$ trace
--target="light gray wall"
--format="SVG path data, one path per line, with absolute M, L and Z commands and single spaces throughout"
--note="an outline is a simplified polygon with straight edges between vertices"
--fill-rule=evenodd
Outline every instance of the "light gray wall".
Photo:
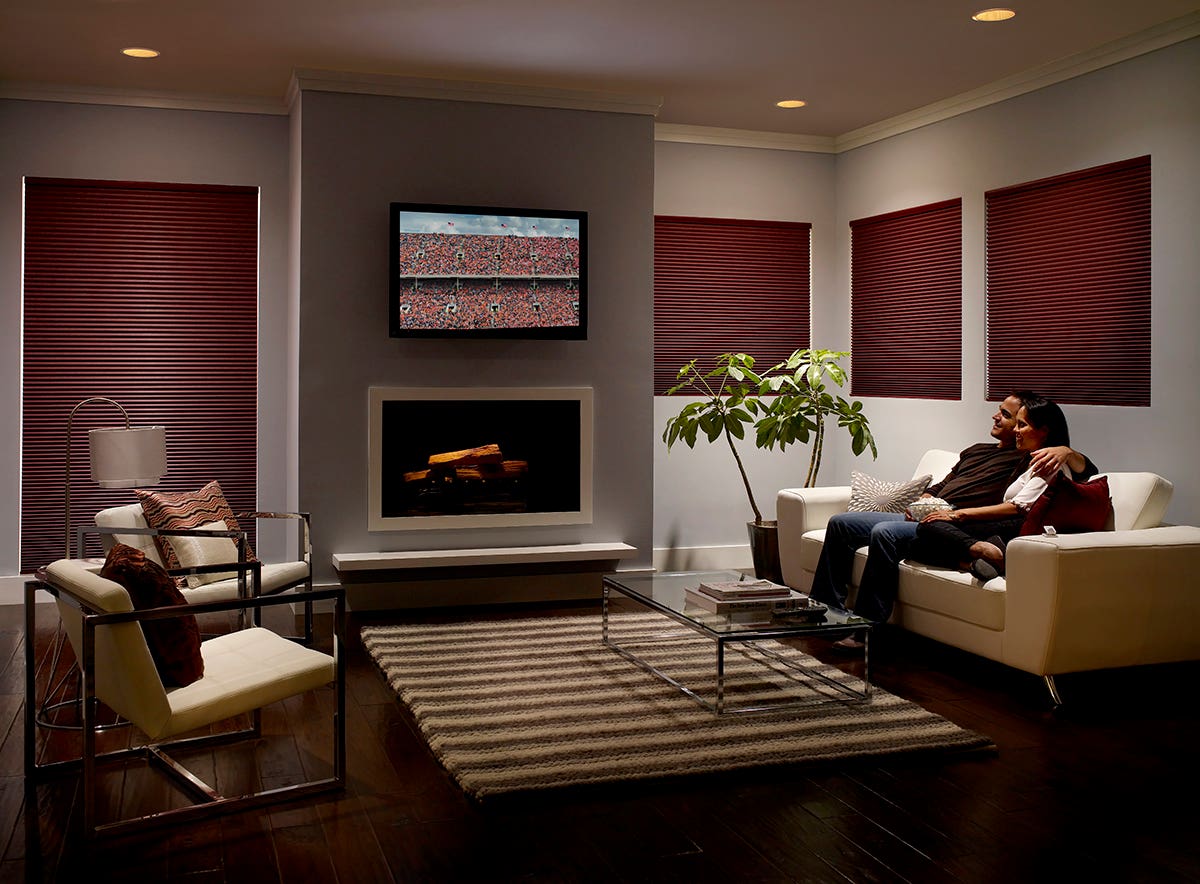
M 652 520 L 651 385 L 652 319 L 651 297 L 653 152 L 652 118 L 642 116 L 304 91 L 300 99 L 301 165 L 299 435 L 300 505 L 313 511 L 317 580 L 331 578 L 330 553 L 623 540 L 639 548 L 642 564 L 649 564 Z M 371 385 L 448 386 L 591 386 L 594 390 L 594 518 L 593 525 L 369 533 L 367 529 L 367 395 Z M 589 332 L 587 341 L 408 340 L 388 338 L 388 206 L 391 201 L 582 209 L 589 213 Z
M 834 155 L 660 142 L 655 148 L 655 214 L 807 222 L 812 224 L 812 289 L 816 303 L 835 286 L 836 227 Z M 680 442 L 668 453 L 660 437 L 668 419 L 687 403 L 691 397 L 654 397 L 654 429 L 655 549 L 676 551 L 673 555 L 660 556 L 659 566 L 669 568 L 738 566 L 748 560 L 745 523 L 753 517 L 738 471 L 727 446 L 700 441 L 693 450 Z M 809 455 L 806 449 L 790 448 L 785 452 L 760 452 L 748 441 L 738 446 L 763 518 L 773 519 L 777 489 L 803 483 Z M 827 346 L 819 323 L 813 323 L 812 346 Z
M 1196 439 L 1200 437 L 1200 349 L 1200 250 L 1196 249 L 1200 218 L 1200 39 L 1194 39 L 1017 98 L 840 155 L 837 163 L 838 227 L 844 231 L 850 220 L 952 197 L 963 199 L 963 402 L 872 399 L 867 406 L 881 451 L 877 475 L 898 478 L 910 474 L 920 453 L 928 447 L 959 448 L 986 437 L 994 408 L 984 401 L 984 191 L 1146 154 L 1152 156 L 1152 405 L 1148 408 L 1065 406 L 1074 445 L 1091 457 L 1103 471 L 1148 470 L 1165 476 L 1176 485 L 1167 520 L 1200 525 L 1200 477 L 1195 468 Z M 837 292 L 849 291 L 848 237 L 839 237 Z M 833 337 L 848 339 L 848 312 L 836 303 L 828 316 L 840 325 Z M 848 475 L 849 453 L 834 449 L 834 474 Z
M 259 504 L 266 508 L 281 508 L 287 497 L 286 462 L 272 453 L 284 450 L 290 421 L 285 401 L 290 370 L 285 358 L 289 325 L 286 281 L 288 196 L 286 117 L 9 100 L 0 100 L 0 417 L 0 576 L 19 573 L 19 504 L 20 500 L 22 185 L 25 176 L 240 185 L 260 187 L 259 420 L 260 452 L 258 467 Z M 273 556 L 275 546 L 286 542 L 285 535 L 267 531 L 260 540 L 264 556 Z
M 890 480 L 910 477 L 921 453 L 932 446 L 956 450 L 986 438 L 994 407 L 984 400 L 983 194 L 986 190 L 1141 155 L 1152 155 L 1153 364 L 1151 408 L 1066 406 L 1074 443 L 1104 469 L 1157 471 L 1176 485 L 1167 519 L 1179 523 L 1200 524 L 1200 482 L 1193 453 L 1200 434 L 1200 352 L 1200 251 L 1196 247 L 1200 218 L 1200 40 L 1192 40 L 985 108 L 832 157 L 735 148 L 668 144 L 657 145 L 655 208 L 656 213 L 811 220 L 814 224 L 813 342 L 820 346 L 849 350 L 849 220 L 955 197 L 963 199 L 963 400 L 957 402 L 872 398 L 863 400 L 881 451 L 878 461 L 853 456 L 840 437 L 826 445 L 820 484 L 848 484 L 852 467 Z M 743 521 L 749 509 L 728 451 L 678 448 L 668 456 L 659 437 L 672 400 L 655 398 L 655 542 L 661 563 L 720 564 L 748 559 Z M 749 450 L 746 461 L 759 498 L 773 509 L 774 490 L 802 483 L 804 453 L 781 455 Z M 672 557 L 664 547 L 684 548 Z

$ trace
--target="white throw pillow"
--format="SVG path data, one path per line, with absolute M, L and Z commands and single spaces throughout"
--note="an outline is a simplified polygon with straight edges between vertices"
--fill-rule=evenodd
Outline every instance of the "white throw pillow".
M 237 544 L 232 538 L 219 537 L 171 536 L 167 538 L 181 566 L 186 567 L 198 567 L 206 565 L 238 562 Z M 237 572 L 214 572 L 187 576 L 186 581 L 188 588 L 195 588 L 211 583 L 237 577 Z M 216 531 L 228 531 L 225 521 L 219 520 L 199 525 L 197 530 Z
M 925 475 L 909 481 L 897 483 L 883 481 L 857 471 L 852 471 L 851 494 L 848 511 L 853 512 L 886 512 L 903 513 L 908 506 L 919 498 L 931 482 L 933 476 Z

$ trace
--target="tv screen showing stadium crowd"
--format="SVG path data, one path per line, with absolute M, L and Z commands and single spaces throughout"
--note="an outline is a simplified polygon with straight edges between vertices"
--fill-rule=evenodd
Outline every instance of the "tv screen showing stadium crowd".
M 586 212 L 392 203 L 391 208 L 391 277 L 390 334 L 394 337 L 492 337 L 585 339 L 587 321 Z

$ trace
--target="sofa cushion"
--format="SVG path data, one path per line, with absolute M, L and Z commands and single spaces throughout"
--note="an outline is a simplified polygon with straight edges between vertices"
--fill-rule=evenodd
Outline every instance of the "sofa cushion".
M 1150 472 L 1112 472 L 1107 475 L 1113 505 L 1114 529 L 1121 530 L 1152 528 L 1160 525 L 1172 497 L 1173 487 L 1172 483 L 1160 476 Z
M 199 627 L 195 615 L 189 615 L 144 621 L 140 624 L 156 668 L 165 686 L 185 686 L 202 677 L 204 670 Z M 135 610 L 188 604 L 173 581 L 162 567 L 148 560 L 143 551 L 118 543 L 109 551 L 100 576 L 122 586 L 128 594 Z
M 147 521 L 152 528 L 159 530 L 183 530 L 199 528 L 203 524 L 222 520 L 230 531 L 237 531 L 241 529 L 217 481 L 211 481 L 196 492 L 164 493 L 135 489 L 135 493 L 141 503 Z M 179 560 L 167 536 L 154 538 L 167 569 L 180 568 Z M 253 552 L 247 544 L 246 561 L 254 560 Z
M 1003 630 L 1005 626 L 1005 608 L 1006 586 L 1004 577 L 999 577 L 982 584 L 969 573 L 926 565 L 906 560 L 900 566 L 898 597 L 900 603 L 938 612 L 943 616 L 993 630 Z
M 888 482 L 880 480 L 858 471 L 852 471 L 851 494 L 848 511 L 853 512 L 884 512 L 901 513 L 924 492 L 932 480 L 932 475 L 926 474 L 906 482 Z
M 931 484 L 942 481 L 948 475 L 960 458 L 960 452 L 940 449 L 930 449 L 923 454 L 913 474 L 914 478 L 929 473 L 932 477 Z
M 1020 530 L 1022 536 L 1042 533 L 1046 526 L 1053 526 L 1057 533 L 1078 533 L 1103 530 L 1111 522 L 1112 508 L 1107 477 L 1099 476 L 1088 482 L 1075 482 L 1059 473 L 1030 508 Z

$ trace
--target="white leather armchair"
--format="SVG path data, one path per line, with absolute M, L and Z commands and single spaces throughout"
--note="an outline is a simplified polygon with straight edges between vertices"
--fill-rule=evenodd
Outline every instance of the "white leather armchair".
M 261 571 L 261 593 L 273 594 L 292 589 L 302 592 L 312 592 L 311 546 L 311 529 L 309 513 L 250 512 L 235 514 L 238 519 L 289 519 L 297 524 L 300 559 L 296 561 L 263 564 Z M 154 538 L 158 532 L 150 528 L 140 504 L 135 503 L 103 510 L 95 515 L 95 525 L 102 530 L 101 539 L 106 552 L 118 542 L 142 550 L 149 560 L 165 567 Z M 238 577 L 231 577 L 180 591 L 190 603 L 235 599 L 239 595 Z M 313 608 L 310 600 L 304 602 L 304 643 L 311 644 L 313 636 Z M 203 536 L 206 532 L 194 531 L 189 533 Z
M 81 773 L 84 833 L 89 838 L 256 806 L 345 787 L 345 755 L 344 590 L 340 587 L 314 592 L 316 598 L 335 602 L 333 653 L 303 647 L 260 626 L 235 630 L 200 643 L 204 674 L 184 687 L 166 687 L 155 666 L 141 623 L 200 613 L 250 609 L 257 624 L 262 608 L 286 604 L 287 598 L 258 596 L 230 601 L 210 601 L 136 610 L 125 587 L 98 575 L 80 560 L 59 560 L 25 588 L 26 650 L 25 773 L 29 783 L 57 773 Z M 194 750 L 262 736 L 259 709 L 281 700 L 333 685 L 331 754 L 314 766 L 330 773 L 300 783 L 225 797 L 165 754 L 168 749 Z M 62 621 L 81 670 L 82 751 L 78 758 L 46 762 L 37 761 L 34 708 L 39 704 L 36 696 L 33 595 L 40 588 L 54 594 Z M 147 761 L 172 778 L 183 791 L 201 803 L 170 807 L 139 817 L 102 820 L 103 812 L 117 813 L 125 808 L 97 804 L 112 778 L 100 776 L 100 767 L 136 759 Z M 98 747 L 96 711 L 98 700 L 138 728 L 146 740 L 134 739 L 140 745 L 103 751 Z M 209 732 L 208 726 L 248 714 L 249 726 L 234 731 L 225 725 Z M 261 564 L 253 561 L 235 567 L 250 570 L 256 581 Z

